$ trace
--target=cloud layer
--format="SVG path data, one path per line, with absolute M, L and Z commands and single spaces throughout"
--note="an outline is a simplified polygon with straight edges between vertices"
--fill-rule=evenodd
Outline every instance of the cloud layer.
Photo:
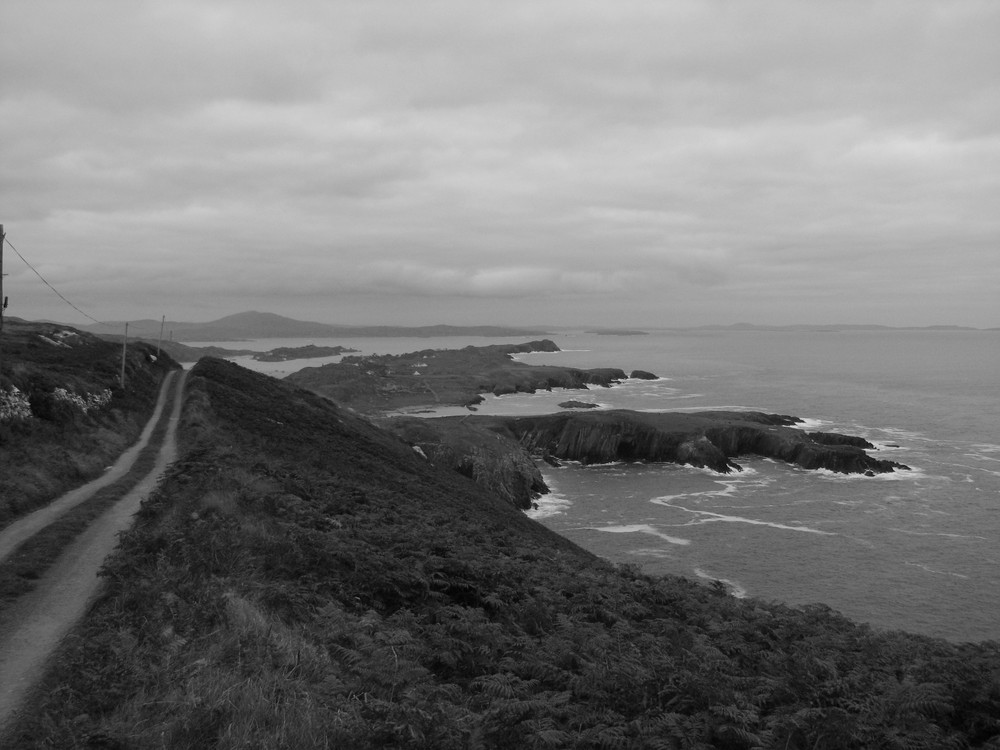
M 993 2 L 662 2 L 623 0 L 486 3 L 474 0 L 395 3 L 388 0 L 78 3 L 67 0 L 10 0 L 0 10 L 5 39 L 0 46 L 0 217 L 11 240 L 48 280 L 98 318 L 206 318 L 252 308 L 335 322 L 478 322 L 652 325 L 787 321 L 1000 326 L 995 280 L 1000 277 L 1000 53 L 1000 5 Z M 5 266 L 12 315 L 74 319 L 16 258 Z

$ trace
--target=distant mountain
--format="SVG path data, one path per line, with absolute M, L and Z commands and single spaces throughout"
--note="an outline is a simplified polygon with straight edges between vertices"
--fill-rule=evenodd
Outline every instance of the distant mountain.
M 346 326 L 296 320 L 271 313 L 251 311 L 227 316 L 211 322 L 199 323 L 168 321 L 163 325 L 164 338 L 189 342 L 220 341 L 236 341 L 273 338 L 404 337 L 420 338 L 454 336 L 509 337 L 537 337 L 546 333 L 538 330 L 492 326 L 459 326 L 441 325 L 414 327 L 396 326 Z M 162 322 L 154 320 L 130 321 L 130 332 L 142 337 L 156 336 Z M 91 325 L 82 330 L 97 334 L 122 334 L 124 322 Z

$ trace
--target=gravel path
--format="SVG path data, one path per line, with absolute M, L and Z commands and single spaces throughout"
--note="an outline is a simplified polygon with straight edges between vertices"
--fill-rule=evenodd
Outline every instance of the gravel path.
M 97 573 L 104 560 L 117 544 L 118 534 L 128 528 L 141 503 L 155 488 L 161 475 L 177 455 L 176 432 L 182 401 L 181 395 L 187 375 L 187 371 L 170 374 L 164 383 L 155 410 L 138 443 L 123 454 L 113 468 L 98 480 L 68 493 L 45 508 L 19 521 L 26 522 L 36 516 L 40 516 L 15 532 L 4 531 L 0 538 L 0 561 L 19 544 L 69 509 L 90 497 L 99 489 L 126 474 L 141 450 L 148 442 L 158 420 L 165 418 L 170 420 L 154 467 L 88 528 L 75 539 L 39 581 L 36 589 L 16 602 L 3 616 L 0 626 L 0 728 L 7 723 L 36 680 L 42 675 L 45 662 L 62 639 L 81 616 L 101 585 Z M 5 552 L 8 536 L 21 539 Z M 169 407 L 169 415 L 164 418 L 164 411 Z M 58 510 L 44 514 L 54 506 Z

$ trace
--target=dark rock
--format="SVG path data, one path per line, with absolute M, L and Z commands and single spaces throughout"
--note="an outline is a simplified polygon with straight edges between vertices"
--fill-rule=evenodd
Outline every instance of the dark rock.
M 397 435 L 417 449 L 432 463 L 454 469 L 518 508 L 529 509 L 534 499 L 549 491 L 536 464 L 530 454 L 516 442 L 478 425 L 466 418 L 428 419 L 409 417 L 385 419 L 381 426 Z
M 786 424 L 801 421 L 789 416 L 747 412 L 654 413 L 613 410 L 587 413 L 565 413 L 515 418 L 477 417 L 478 423 L 509 437 L 535 454 L 580 462 L 586 464 L 626 461 L 672 462 L 707 468 L 723 473 L 741 469 L 734 459 L 740 456 L 761 456 L 811 469 L 825 469 L 841 473 L 885 473 L 907 468 L 899 463 L 872 458 L 862 448 L 849 444 L 822 444 L 804 432 Z
M 630 379 L 653 380 L 659 380 L 658 376 L 650 372 L 642 370 L 633 370 L 629 376 Z
M 570 409 L 587 409 L 598 408 L 600 405 L 592 402 L 585 402 L 574 400 L 569 400 L 558 404 L 559 408 Z
M 810 438 L 819 443 L 825 445 L 847 445 L 865 449 L 873 449 L 876 447 L 865 439 L 860 437 L 834 433 L 813 432 L 808 434 Z

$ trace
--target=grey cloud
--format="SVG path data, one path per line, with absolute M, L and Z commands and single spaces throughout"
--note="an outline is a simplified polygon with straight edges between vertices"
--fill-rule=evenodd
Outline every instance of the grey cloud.
M 801 301 L 804 288 L 841 298 L 854 314 L 885 315 L 884 305 L 866 307 L 891 277 L 893 303 L 918 315 L 927 274 L 964 298 L 966 321 L 993 325 L 997 307 L 983 286 L 958 268 L 978 264 L 981 278 L 997 271 L 1000 187 L 1000 100 L 995 83 L 1000 7 L 992 2 L 891 1 L 878 3 L 575 1 L 495 3 L 441 0 L 418 4 L 383 2 L 78 2 L 14 0 L 0 8 L 0 24 L 11 31 L 0 46 L 0 158 L 5 167 L 0 199 L 8 232 L 35 247 L 55 279 L 112 301 L 123 286 L 157 295 L 164 284 L 160 255 L 173 252 L 178 280 L 201 295 L 227 293 L 226 304 L 271 293 L 314 302 L 328 289 L 387 312 L 400 300 L 442 300 L 465 312 L 477 300 L 497 301 L 480 315 L 538 313 L 575 319 L 574 306 L 619 317 L 624 324 L 660 310 L 664 291 L 693 314 L 704 309 L 780 314 L 781 300 Z M 95 274 L 72 258 L 83 242 L 97 267 L 121 270 Z

